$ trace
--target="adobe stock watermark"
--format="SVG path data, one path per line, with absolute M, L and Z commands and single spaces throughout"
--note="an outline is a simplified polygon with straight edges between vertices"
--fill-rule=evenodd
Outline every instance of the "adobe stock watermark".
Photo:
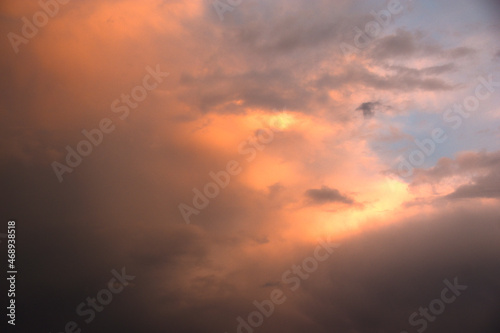
M 353 28 L 355 32 L 354 39 L 354 46 L 343 41 L 339 46 L 344 56 L 348 55 L 352 53 L 356 53 L 365 48 L 375 39 L 379 36 L 384 29 L 390 25 L 393 17 L 403 12 L 404 8 L 400 0 L 390 0 L 387 5 L 386 9 L 383 9 L 377 12 L 373 10 L 369 13 L 373 16 L 374 20 L 367 22 L 363 30 L 356 26 Z M 414 0 L 407 0 L 410 2 Z
M 15 53 L 19 54 L 19 46 L 22 44 L 26 44 L 38 34 L 39 30 L 48 24 L 49 20 L 57 15 L 59 11 L 59 5 L 66 5 L 71 0 L 39 0 L 38 3 L 41 9 L 34 14 L 30 21 L 25 15 L 21 19 L 23 24 L 21 30 L 21 35 L 12 32 L 8 32 L 7 36 Z
M 443 121 L 447 123 L 451 123 L 450 126 L 455 130 L 459 129 L 463 123 L 463 119 L 469 118 L 473 113 L 479 109 L 481 101 L 487 100 L 495 92 L 495 88 L 500 87 L 500 82 L 493 81 L 493 76 L 491 73 L 487 79 L 482 76 L 478 77 L 479 84 L 477 84 L 474 91 L 474 95 L 470 95 L 464 98 L 462 103 L 456 103 L 450 108 L 446 109 L 443 115 Z M 409 153 L 408 158 L 399 155 L 398 174 L 402 177 L 408 177 L 412 176 L 416 167 L 422 166 L 425 162 L 427 157 L 429 157 L 436 151 L 436 145 L 444 143 L 449 138 L 441 127 L 436 127 L 431 132 L 431 137 L 421 140 L 413 140 L 418 148 Z
M 283 273 L 281 277 L 281 282 L 288 287 L 290 291 L 294 292 L 299 289 L 301 282 L 308 279 L 318 268 L 320 262 L 326 261 L 340 244 L 327 241 L 320 241 L 320 243 L 315 249 L 312 256 L 305 258 L 300 265 L 294 265 Z M 237 324 L 236 333 L 253 333 L 255 329 L 263 325 L 266 318 L 270 318 L 275 310 L 275 306 L 285 303 L 287 299 L 283 290 L 276 288 L 271 291 L 268 299 L 261 301 L 254 300 L 252 304 L 255 306 L 256 310 L 251 312 L 244 319 L 241 315 L 236 318 Z
M 222 21 L 224 20 L 224 14 L 227 12 L 231 12 L 243 2 L 243 0 L 224 0 L 226 1 L 220 0 L 216 0 L 211 3 L 217 14 L 221 22 Z
M 123 267 L 120 273 L 114 269 L 111 272 L 113 276 L 108 282 L 107 287 L 98 291 L 95 298 L 89 297 L 86 298 L 85 302 L 78 304 L 75 311 L 78 316 L 83 317 L 88 317 L 83 321 L 87 324 L 89 324 L 96 318 L 96 312 L 102 312 L 106 306 L 107 306 L 113 301 L 113 295 L 116 295 L 122 292 L 126 286 L 130 285 L 129 281 L 135 280 L 135 276 L 127 275 L 125 271 L 125 267 Z M 64 330 L 57 333 L 81 333 L 82 330 L 76 321 L 69 321 L 64 325 Z
M 84 138 L 75 145 L 76 149 L 68 145 L 65 147 L 67 152 L 65 161 L 66 165 L 56 161 L 52 162 L 51 166 L 59 182 L 63 182 L 63 174 L 70 173 L 83 162 L 83 158 L 89 156 L 93 151 L 94 147 L 98 147 L 103 142 L 105 134 L 109 134 L 113 132 L 116 127 L 112 119 L 106 117 L 100 120 L 97 127 L 89 130 L 83 129 L 81 132 Z M 154 70 L 149 66 L 146 67 L 147 74 L 143 77 L 142 84 L 136 86 L 132 88 L 130 94 L 123 94 L 112 102 L 110 107 L 112 112 L 118 114 L 121 120 L 125 120 L 130 115 L 130 109 L 136 109 L 140 102 L 144 101 L 147 97 L 149 92 L 157 88 L 159 84 L 163 82 L 163 78 L 169 76 L 169 74 L 160 70 L 159 63 Z
M 409 317 L 409 324 L 413 327 L 418 327 L 416 332 L 423 333 L 428 328 L 429 322 L 434 322 L 440 314 L 441 315 L 445 310 L 447 305 L 452 304 L 468 287 L 465 285 L 460 285 L 458 282 L 458 277 L 454 277 L 453 283 L 447 279 L 443 281 L 446 287 L 441 292 L 440 297 L 430 301 L 428 307 L 420 307 L 418 312 L 413 312 Z M 408 333 L 407 331 L 403 331 L 400 333 Z
M 232 177 L 239 175 L 243 170 L 241 163 L 235 160 L 231 160 L 226 163 L 226 168 L 217 172 L 210 171 L 208 175 L 212 181 L 205 184 L 202 189 L 194 188 L 192 190 L 194 194 L 192 201 L 192 206 L 181 202 L 178 206 L 179 210 L 186 224 L 191 224 L 190 219 L 192 215 L 198 215 L 204 209 L 208 207 L 211 199 L 215 199 L 229 184 Z M 273 123 L 270 127 L 257 130 L 255 134 L 250 136 L 238 145 L 237 150 L 240 155 L 246 156 L 245 161 L 252 162 L 256 157 L 258 152 L 263 150 L 275 139 L 275 132 L 279 132 L 280 128 Z

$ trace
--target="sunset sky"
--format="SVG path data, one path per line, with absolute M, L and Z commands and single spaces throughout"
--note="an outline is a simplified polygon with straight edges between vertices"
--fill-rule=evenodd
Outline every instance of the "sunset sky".
M 0 101 L 0 167 L 2 179 L 0 233 L 7 233 L 7 221 L 16 220 L 17 309 L 15 326 L 5 324 L 9 332 L 70 332 L 301 333 L 500 332 L 500 0 L 197 0 L 189 1 L 167 0 L 20 0 L 0 3 L 1 56 Z M 79 305 L 97 296 L 97 305 L 107 293 L 113 299 L 83 314 Z M 1 254 L 6 258 L 8 244 L 0 237 Z M 124 268 L 130 282 L 115 278 Z

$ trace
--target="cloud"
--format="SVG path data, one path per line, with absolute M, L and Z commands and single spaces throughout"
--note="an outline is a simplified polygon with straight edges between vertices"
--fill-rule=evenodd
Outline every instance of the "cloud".
M 384 113 L 368 122 L 358 118 L 391 108 L 401 114 L 424 105 L 432 109 L 459 89 L 457 82 L 477 70 L 477 64 L 457 63 L 476 52 L 467 47 L 470 36 L 461 22 L 451 24 L 447 41 L 432 40 L 425 32 L 397 28 L 412 25 L 413 19 L 401 16 L 364 52 L 345 58 L 339 51 L 339 43 L 347 40 L 354 27 L 373 20 L 374 2 L 338 0 L 245 1 L 219 21 L 210 1 L 153 0 L 142 2 L 129 0 L 70 2 L 15 56 L 6 38 L 2 39 L 0 91 L 2 194 L 2 221 L 18 220 L 20 279 L 17 311 L 19 332 L 59 332 L 73 319 L 87 332 L 236 332 L 236 318 L 255 311 L 253 301 L 268 299 L 271 289 L 288 287 L 281 279 L 283 273 L 313 254 L 319 238 L 332 237 L 342 241 L 342 248 L 323 263 L 266 321 L 258 332 L 399 332 L 408 328 L 408 315 L 439 295 L 443 279 L 458 276 L 471 289 L 433 323 L 432 329 L 441 332 L 467 331 L 498 332 L 499 285 L 498 204 L 500 181 L 495 172 L 500 166 L 500 153 L 471 152 L 440 160 L 434 168 L 417 170 L 410 190 L 430 185 L 438 192 L 426 193 L 420 203 L 433 203 L 436 197 L 444 198 L 444 206 L 400 206 L 402 201 L 417 196 L 407 189 L 407 184 L 381 174 L 388 162 L 375 153 L 371 143 L 411 142 L 404 128 Z M 59 184 L 50 163 L 65 160 L 66 148 L 83 140 L 82 130 L 95 128 L 101 119 L 110 117 L 117 128 Z M 193 204 L 194 192 L 215 181 L 209 174 L 224 169 L 230 160 L 241 162 L 243 170 L 186 226 L 178 209 L 179 203 Z M 74 309 L 107 285 L 112 270 L 123 268 L 136 279 L 87 325 Z M 147 66 L 157 65 L 172 74 L 122 121 L 110 108 L 112 102 L 141 83 Z M 23 15 L 31 19 L 39 3 L 24 0 L 2 4 L 0 23 L 2 34 L 21 30 Z M 238 148 L 274 117 L 273 109 L 289 108 L 271 143 L 263 147 L 254 141 L 243 148 L 257 155 L 250 163 Z M 449 26 L 430 21 L 430 35 Z M 363 202 L 363 209 L 326 210 L 324 206 L 357 207 Z M 438 11 L 444 18 L 450 8 L 448 4 Z M 312 184 L 336 184 L 314 188 Z
M 378 102 L 364 102 L 366 103 L 362 103 L 356 110 L 360 110 L 363 112 L 363 116 L 366 118 L 371 118 L 375 113 L 374 111 L 375 107 L 380 105 L 380 103 Z
M 494 256 L 500 254 L 500 250 L 497 245 L 500 234 L 499 216 L 493 207 L 468 207 L 455 212 L 447 209 L 425 216 L 416 216 L 402 225 L 383 228 L 375 232 L 365 233 L 344 243 L 329 263 L 324 275 L 314 276 L 303 285 L 304 295 L 293 300 L 294 306 L 304 308 L 305 321 L 313 322 L 320 327 L 317 331 L 326 332 L 333 330 L 366 332 L 372 330 L 383 332 L 411 331 L 421 327 L 409 324 L 409 317 L 421 307 L 428 307 L 431 301 L 439 298 L 444 287 L 443 280 L 456 278 L 469 288 L 433 322 L 428 323 L 428 331 L 468 331 L 480 326 L 482 331 L 493 332 L 500 327 L 500 322 L 494 312 L 500 305 L 498 299 L 490 298 L 491 292 L 500 292 L 500 283 L 491 276 L 500 276 L 500 269 L 494 263 Z M 484 313 L 471 307 L 480 304 L 489 309 Z M 295 326 L 303 321 L 296 318 Z M 476 254 L 470 256 L 470 250 Z
M 493 171 L 488 174 L 484 176 L 476 178 L 472 180 L 472 184 L 462 185 L 455 189 L 453 193 L 446 195 L 446 198 L 453 199 L 478 198 L 500 198 L 500 176 L 497 171 Z
M 412 187 L 418 187 L 427 184 L 436 186 L 451 179 L 453 185 L 453 179 L 461 179 L 454 187 L 452 191 L 444 196 L 445 199 L 486 198 L 500 198 L 500 178 L 497 171 L 500 167 L 500 151 L 495 152 L 463 152 L 457 155 L 456 159 L 443 158 L 439 160 L 435 166 L 428 169 L 418 169 L 411 184 Z
M 387 66 L 387 69 L 395 71 L 401 75 L 409 75 L 417 77 L 424 75 L 438 75 L 452 71 L 456 71 L 457 67 L 454 63 L 448 63 L 446 64 L 427 67 L 421 69 L 417 69 L 399 65 Z
M 285 104 L 289 110 L 294 110 L 298 109 L 303 110 L 319 98 L 313 92 L 303 88 L 300 83 L 302 81 L 291 72 L 279 69 L 264 71 L 250 70 L 244 73 L 238 74 L 229 73 L 219 70 L 200 76 L 194 76 L 184 73 L 181 79 L 181 84 L 186 87 L 186 91 L 181 98 L 192 105 L 196 106 L 203 112 L 238 113 L 243 112 L 247 108 L 281 109 Z
M 406 30 L 399 29 L 395 34 L 381 38 L 378 41 L 373 49 L 372 54 L 377 59 L 400 57 L 404 56 L 409 57 L 416 55 L 419 52 L 434 53 L 438 50 L 438 46 L 426 44 L 423 51 L 420 48 L 419 42 L 422 38 L 421 34 L 416 34 Z
M 377 60 L 393 59 L 398 58 L 410 58 L 418 56 L 431 57 L 433 56 L 442 57 L 453 59 L 462 58 L 476 53 L 476 50 L 469 47 L 461 46 L 453 48 L 445 48 L 437 43 L 427 38 L 422 31 L 413 32 L 403 29 L 398 29 L 394 34 L 387 36 L 378 39 L 374 46 L 369 50 L 371 57 Z
M 456 89 L 457 85 L 448 82 L 442 79 L 433 77 L 424 77 L 417 72 L 413 73 L 410 71 L 399 70 L 394 74 L 390 74 L 382 75 L 369 68 L 350 65 L 346 67 L 343 71 L 335 75 L 325 74 L 318 78 L 314 84 L 319 88 L 323 88 L 338 89 L 347 86 L 358 86 L 369 87 L 381 91 L 385 91 L 389 90 L 410 92 L 415 90 L 432 91 L 447 91 Z
M 340 193 L 337 189 L 333 189 L 323 185 L 320 189 L 310 189 L 305 192 L 306 197 L 312 200 L 313 203 L 318 204 L 322 204 L 338 202 L 343 203 L 350 205 L 354 204 L 355 202 L 353 199 L 347 196 Z

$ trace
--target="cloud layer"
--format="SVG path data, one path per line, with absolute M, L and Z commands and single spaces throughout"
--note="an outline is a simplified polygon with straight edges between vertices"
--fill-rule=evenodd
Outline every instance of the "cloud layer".
M 468 288 L 425 328 L 429 332 L 499 332 L 500 290 L 498 260 L 500 177 L 498 92 L 494 92 L 457 130 L 448 130 L 449 139 L 406 179 L 392 173 L 399 158 L 417 148 L 413 140 L 425 138 L 442 121 L 445 110 L 473 93 L 480 75 L 498 80 L 498 17 L 493 16 L 494 1 L 401 2 L 401 12 L 391 18 L 364 47 L 356 47 L 356 38 L 389 7 L 389 1 L 244 1 L 219 17 L 211 1 L 150 0 L 146 1 L 116 0 L 112 1 L 68 1 L 16 51 L 8 37 L 2 39 L 0 98 L 0 171 L 2 175 L 2 221 L 16 220 L 18 266 L 17 325 L 18 332 L 62 332 L 71 320 L 84 332 L 237 332 L 238 317 L 245 319 L 277 289 L 287 298 L 254 332 L 415 332 L 421 325 L 412 325 L 408 318 L 440 296 L 446 280 L 457 279 Z M 79 304 L 97 296 L 122 267 L 135 278 L 119 293 L 89 323 L 76 311 Z M 30 21 L 42 9 L 40 3 L 20 1 L 0 5 L 0 30 L 5 37 L 11 32 L 23 36 L 23 17 Z M 323 241 L 342 244 L 332 253 L 317 250 Z M 190 224 L 186 224 L 178 205 L 191 206 Z M 301 284 L 292 291 L 284 276 Z M 64 171 L 60 182 L 54 162 Z M 343 43 L 356 49 L 343 53 Z M 160 79 L 151 69 L 167 73 Z

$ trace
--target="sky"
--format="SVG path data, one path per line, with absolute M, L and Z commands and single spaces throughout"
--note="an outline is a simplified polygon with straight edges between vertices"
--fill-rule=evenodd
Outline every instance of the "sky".
M 309 332 L 380 333 L 465 332 L 498 333 L 500 329 L 500 81 L 500 2 L 495 0 L 370 0 L 192 0 L 52 0 L 20 1 L 0 3 L 0 98 L 1 225 L 3 324 L 6 332 L 149 332 L 224 333 Z M 8 245 L 9 221 L 15 221 L 15 296 L 9 296 Z M 5 309 L 15 299 L 15 321 Z

